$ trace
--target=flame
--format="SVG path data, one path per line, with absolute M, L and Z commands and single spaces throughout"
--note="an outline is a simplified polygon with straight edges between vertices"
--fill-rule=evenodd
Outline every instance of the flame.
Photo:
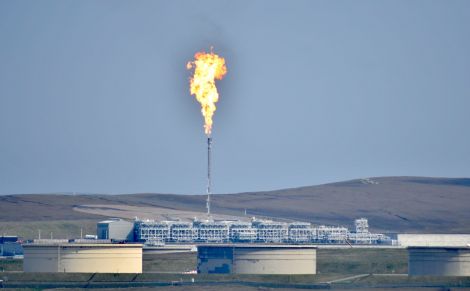
M 201 111 L 204 117 L 205 122 L 204 127 L 206 136 L 211 136 L 212 125 L 213 123 L 212 118 L 216 109 L 215 103 L 219 100 L 219 95 L 215 84 L 215 80 L 221 80 L 225 75 L 227 71 L 225 64 L 225 59 L 213 53 L 211 48 L 211 53 L 199 52 L 195 53 L 195 60 L 187 63 L 187 69 L 189 70 L 194 69 L 194 74 L 190 81 L 190 91 L 191 95 L 195 95 L 197 100 L 201 105 Z

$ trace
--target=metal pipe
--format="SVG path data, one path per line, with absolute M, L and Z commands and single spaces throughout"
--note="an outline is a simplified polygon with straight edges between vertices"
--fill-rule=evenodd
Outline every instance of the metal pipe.
M 206 200 L 207 214 L 209 220 L 211 218 L 210 207 L 211 186 L 211 148 L 212 138 L 209 136 L 207 139 L 208 149 L 208 153 L 207 158 L 208 156 L 207 173 L 207 202 Z

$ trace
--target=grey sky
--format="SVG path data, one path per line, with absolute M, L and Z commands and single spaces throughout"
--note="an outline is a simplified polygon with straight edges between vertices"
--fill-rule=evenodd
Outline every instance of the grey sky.
M 15 193 L 66 192 L 119 193 L 148 192 L 197 194 L 205 191 L 206 142 L 199 105 L 189 93 L 187 64 L 195 52 L 214 46 L 215 51 L 226 58 L 228 73 L 218 84 L 221 97 L 215 115 L 213 131 L 213 186 L 216 193 L 262 190 L 309 185 L 360 177 L 394 175 L 445 176 L 470 177 L 470 1 L 127 1 L 3 1 L 0 6 L 0 194 Z

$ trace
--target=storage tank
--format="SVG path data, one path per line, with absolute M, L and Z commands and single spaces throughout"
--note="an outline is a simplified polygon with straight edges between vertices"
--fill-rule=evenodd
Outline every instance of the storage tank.
M 198 246 L 198 273 L 220 273 L 243 274 L 316 274 L 316 247 L 308 245 L 260 245 L 237 244 L 233 245 L 204 245 Z
M 470 247 L 408 247 L 409 261 L 409 275 L 424 275 L 447 276 L 470 276 Z
M 89 244 L 63 243 L 61 244 L 26 244 L 23 246 L 24 250 L 24 259 L 23 266 L 24 272 L 64 272 L 71 273 L 75 272 L 80 273 L 142 273 L 142 244 Z

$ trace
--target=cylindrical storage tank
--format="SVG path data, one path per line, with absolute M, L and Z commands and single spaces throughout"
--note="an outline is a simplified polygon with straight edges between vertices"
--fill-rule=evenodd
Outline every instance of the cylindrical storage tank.
M 424 275 L 447 276 L 470 276 L 470 247 L 408 247 L 409 261 L 409 275 Z
M 287 247 L 240 247 L 234 248 L 233 273 L 238 274 L 316 274 L 316 249 L 312 247 Z
M 198 273 L 221 273 L 244 274 L 316 274 L 316 247 L 305 245 L 259 245 L 236 244 L 234 245 L 210 245 L 198 246 Z
M 89 273 L 142 273 L 142 244 L 67 244 L 28 244 L 24 245 L 24 259 L 23 266 L 24 272 L 66 272 Z
M 228 246 L 221 245 L 217 246 L 201 246 L 201 245 L 197 247 L 197 254 L 198 258 L 197 265 L 197 272 L 204 274 L 228 274 L 232 273 L 233 267 L 233 248 Z

